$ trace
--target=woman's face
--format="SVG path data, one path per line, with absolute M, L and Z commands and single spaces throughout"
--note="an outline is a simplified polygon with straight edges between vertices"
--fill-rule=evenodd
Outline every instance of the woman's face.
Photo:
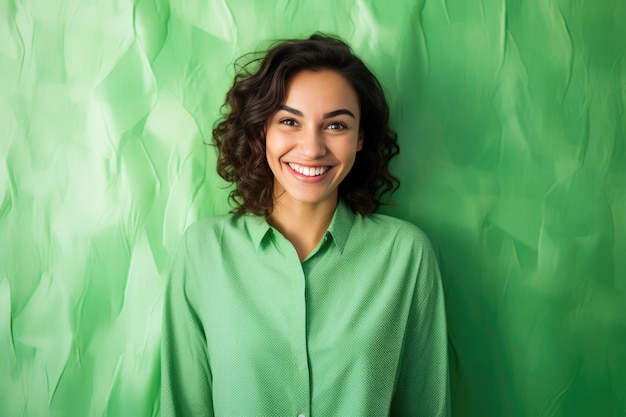
M 275 203 L 288 204 L 297 204 L 302 203 L 316 205 L 322 203 L 336 204 L 339 185 L 353 166 L 357 152 L 362 148 L 363 138 L 359 129 L 360 123 L 360 110 L 357 94 L 351 86 L 338 72 L 331 70 L 316 71 L 302 71 L 293 76 L 288 85 L 284 102 L 279 111 L 270 118 L 266 132 L 266 157 L 274 176 L 274 193 Z

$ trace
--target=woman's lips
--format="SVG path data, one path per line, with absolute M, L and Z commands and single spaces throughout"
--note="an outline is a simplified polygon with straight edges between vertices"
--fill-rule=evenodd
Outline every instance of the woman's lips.
M 331 166 L 313 166 L 303 165 L 291 162 L 285 164 L 289 169 L 293 176 L 299 180 L 305 182 L 313 183 L 322 181 L 326 177 L 328 173 L 332 168 Z
M 292 170 L 302 175 L 309 177 L 313 177 L 322 175 L 326 173 L 330 168 L 329 166 L 310 166 L 302 165 L 295 163 L 288 163 L 288 164 Z

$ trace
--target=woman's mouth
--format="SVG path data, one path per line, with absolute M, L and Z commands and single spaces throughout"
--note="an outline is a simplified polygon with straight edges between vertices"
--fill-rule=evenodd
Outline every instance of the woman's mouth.
M 295 163 L 288 163 L 288 164 L 292 170 L 302 175 L 309 177 L 314 177 L 322 175 L 326 173 L 330 168 L 329 166 L 305 166 Z

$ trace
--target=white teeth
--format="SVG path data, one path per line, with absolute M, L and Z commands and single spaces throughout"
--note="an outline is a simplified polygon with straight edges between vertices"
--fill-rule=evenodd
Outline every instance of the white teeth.
M 289 166 L 295 171 L 303 175 L 311 177 L 321 175 L 328 171 L 329 167 L 308 167 L 302 166 L 298 164 L 293 163 L 289 163 Z

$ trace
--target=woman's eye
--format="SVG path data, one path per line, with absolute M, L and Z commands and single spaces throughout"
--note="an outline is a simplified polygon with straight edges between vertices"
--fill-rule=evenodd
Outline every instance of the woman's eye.
M 345 124 L 341 123 L 332 123 L 328 125 L 328 129 L 333 130 L 342 130 L 348 127 Z
M 296 126 L 297 124 L 297 122 L 293 119 L 283 119 L 278 123 L 288 126 Z

